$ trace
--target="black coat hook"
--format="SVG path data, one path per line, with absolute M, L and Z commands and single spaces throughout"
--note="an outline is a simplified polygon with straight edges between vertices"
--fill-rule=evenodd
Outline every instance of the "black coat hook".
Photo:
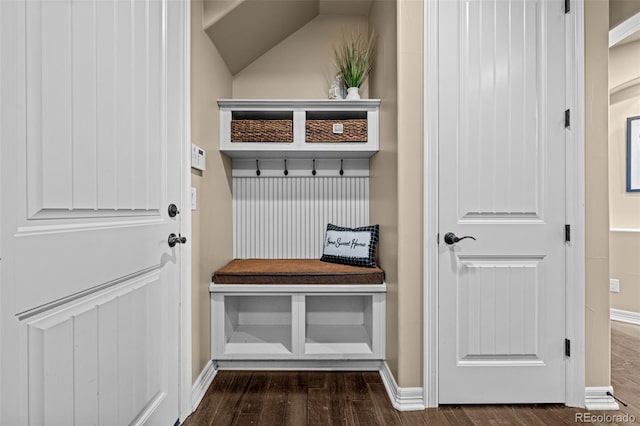
M 339 173 L 342 177 L 344 175 L 343 164 L 343 159 L 341 159 L 341 167 Z
M 317 172 L 316 169 L 315 163 L 315 159 L 313 159 L 313 164 L 312 175 L 315 176 Z
M 260 160 L 256 159 L 256 175 L 259 176 L 261 175 L 261 172 L 259 166 L 259 161 Z
M 287 161 L 285 158 L 284 163 L 284 175 L 287 176 L 288 176 L 289 172 L 287 168 Z

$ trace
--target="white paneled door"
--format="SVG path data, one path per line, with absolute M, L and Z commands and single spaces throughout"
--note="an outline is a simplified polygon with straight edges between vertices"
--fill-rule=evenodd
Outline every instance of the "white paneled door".
M 167 212 L 170 203 L 180 204 L 183 183 L 181 159 L 185 140 L 184 91 L 185 3 L 168 0 L 4 0 L 0 2 L 0 182 L 1 186 L 0 307 L 1 344 L 0 357 L 0 425 L 81 425 L 174 424 L 179 416 L 179 356 L 181 244 L 169 248 L 168 235 L 181 233 L 181 215 L 172 218 Z
M 439 403 L 514 403 L 563 402 L 565 398 L 565 113 L 565 25 L 564 2 L 556 0 L 468 0 L 439 2 L 439 131 Z M 445 242 L 447 232 L 469 239 Z

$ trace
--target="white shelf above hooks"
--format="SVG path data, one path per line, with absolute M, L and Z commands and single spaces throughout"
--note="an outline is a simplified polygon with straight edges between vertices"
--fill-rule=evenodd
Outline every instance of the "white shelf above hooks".
M 380 100 L 363 99 L 365 100 L 218 100 L 220 112 L 220 150 L 230 156 L 236 158 L 261 159 L 340 159 L 369 158 L 379 151 L 379 110 Z M 233 141 L 232 127 L 234 121 L 256 121 L 250 125 L 260 126 L 272 120 L 290 120 L 291 133 L 289 142 L 277 142 L 269 141 L 269 136 L 260 136 L 261 141 Z M 333 129 L 334 138 L 340 139 L 343 129 L 345 141 L 311 141 L 308 127 L 311 122 L 322 122 L 327 124 L 328 128 Z M 353 120 L 366 125 L 359 142 L 347 141 L 349 120 Z

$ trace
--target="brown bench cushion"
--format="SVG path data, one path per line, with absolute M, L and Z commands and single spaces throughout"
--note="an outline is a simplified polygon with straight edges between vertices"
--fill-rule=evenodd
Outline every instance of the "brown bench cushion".
M 329 263 L 314 259 L 235 259 L 214 273 L 213 280 L 216 284 L 382 284 L 384 280 L 384 272 L 379 268 L 371 268 Z

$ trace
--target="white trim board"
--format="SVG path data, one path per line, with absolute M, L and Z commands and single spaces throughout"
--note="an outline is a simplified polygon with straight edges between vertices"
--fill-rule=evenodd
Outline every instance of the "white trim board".
M 640 228 L 610 228 L 610 232 L 614 232 L 631 233 L 640 233 Z
M 288 359 L 286 360 L 218 360 L 214 361 L 218 371 L 250 370 L 261 371 L 296 371 L 300 370 L 311 371 L 380 371 L 381 367 L 381 360 L 294 360 Z
M 424 72 L 424 93 L 423 97 L 424 121 L 424 139 L 423 186 L 424 190 L 423 203 L 423 251 L 424 255 L 423 264 L 423 354 L 424 358 L 423 371 L 423 399 L 427 407 L 438 407 L 438 400 L 438 284 L 438 248 L 437 244 L 438 224 L 438 179 L 439 171 L 438 167 L 439 95 L 438 83 L 439 79 L 438 61 L 439 56 L 438 23 L 439 1 L 429 1 L 424 3 Z
M 570 53 L 566 55 L 566 90 L 567 108 L 571 109 L 572 123 L 567 133 L 566 156 L 567 167 L 566 172 L 566 222 L 572 226 L 572 240 L 566 247 L 566 335 L 571 341 L 571 357 L 566 360 L 565 402 L 567 406 L 584 407 L 585 370 L 585 345 L 586 333 L 584 312 L 586 303 L 585 298 L 586 287 L 585 266 L 586 259 L 585 246 L 585 231 L 586 225 L 585 210 L 585 71 L 584 0 L 570 0 L 571 13 L 566 15 L 566 51 Z
M 188 243 L 181 247 L 180 293 L 179 364 L 179 376 L 178 380 L 179 392 L 179 419 L 184 420 L 191 413 L 192 399 L 190 392 L 192 384 L 192 320 L 191 292 L 192 282 L 192 249 L 191 242 L 192 228 L 190 203 L 191 205 L 191 95 L 191 1 L 181 2 L 181 9 L 183 22 L 182 71 L 181 93 L 183 102 L 182 108 L 182 130 L 181 134 L 183 147 L 181 154 L 181 183 L 180 210 L 189 214 L 180 214 L 180 232 L 188 237 Z
M 622 322 L 636 325 L 640 325 L 640 313 L 629 311 L 611 308 L 610 313 L 610 319 L 614 321 Z
M 399 387 L 386 361 L 383 362 L 379 372 L 390 400 L 394 408 L 399 411 L 420 411 L 426 409 L 423 396 L 424 392 L 422 387 L 409 387 L 403 388 Z
M 607 392 L 613 394 L 613 387 L 609 386 L 607 387 L 586 387 L 584 396 L 585 400 L 585 408 L 589 410 L 619 410 L 619 405 L 612 396 L 607 395 Z
M 203 398 L 216 375 L 218 370 L 216 368 L 213 362 L 210 359 L 196 380 L 193 384 L 191 392 L 192 412 L 194 412 L 198 407 Z
M 618 25 L 609 31 L 609 46 L 610 48 L 621 42 L 636 32 L 640 30 L 640 13 L 637 14 L 629 18 Z

